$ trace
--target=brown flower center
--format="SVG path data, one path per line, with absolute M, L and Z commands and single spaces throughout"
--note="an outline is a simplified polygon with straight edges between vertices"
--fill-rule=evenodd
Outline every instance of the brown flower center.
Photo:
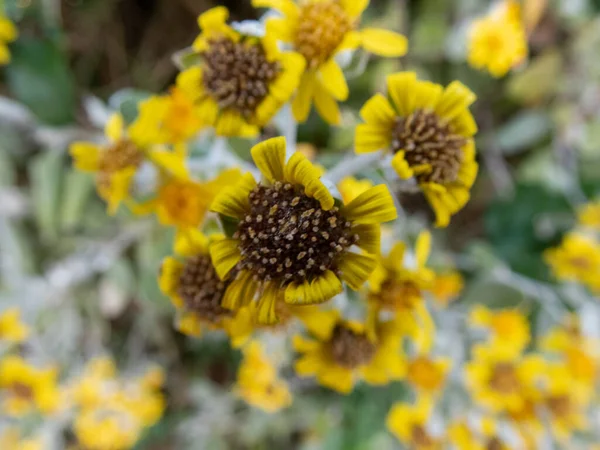
M 433 447 L 434 441 L 424 428 L 423 426 L 419 425 L 413 425 L 411 433 L 412 442 L 416 448 L 428 448 Z
M 502 450 L 505 448 L 501 440 L 497 437 L 493 437 L 488 440 L 488 441 L 486 445 L 486 450 Z
M 350 369 L 369 363 L 376 351 L 376 346 L 369 340 L 365 334 L 357 333 L 352 330 L 341 325 L 337 325 L 333 332 L 331 339 L 329 343 L 332 357 L 340 366 Z
M 546 403 L 552 414 L 559 417 L 563 417 L 567 416 L 571 413 L 572 409 L 572 404 L 569 397 L 566 395 L 561 395 L 559 396 L 552 396 L 547 399 Z
M 254 39 L 248 39 L 237 42 L 227 38 L 219 38 L 209 41 L 209 49 L 202 55 L 205 63 L 203 69 L 203 85 L 205 89 L 218 104 L 221 109 L 231 108 L 237 111 L 247 118 L 251 117 L 262 100 L 268 95 L 270 83 L 279 75 L 281 68 L 279 62 L 268 62 L 263 47 Z
M 408 281 L 399 281 L 393 278 L 387 278 L 382 284 L 380 292 L 371 296 L 372 300 L 377 302 L 385 307 L 395 309 L 413 309 L 416 305 L 417 301 L 421 298 L 421 289 L 414 282 Z
M 309 69 L 314 69 L 332 57 L 348 32 L 352 30 L 353 23 L 337 0 L 324 1 L 307 3 L 301 7 L 295 39 L 295 49 L 305 57 Z
M 129 167 L 137 167 L 143 162 L 144 156 L 141 150 L 132 142 L 123 138 L 107 148 L 102 152 L 99 164 L 99 172 L 110 173 Z
M 450 125 L 442 121 L 435 113 L 422 110 L 417 110 L 407 117 L 397 118 L 395 127 L 392 133 L 392 149 L 395 153 L 401 150 L 405 151 L 405 159 L 411 168 L 425 164 L 430 164 L 431 172 L 416 175 L 419 182 L 451 183 L 457 179 L 460 167 L 463 160 L 463 148 L 467 141 L 464 137 L 454 133 Z
M 221 306 L 221 301 L 229 282 L 220 280 L 213 266 L 209 255 L 198 255 L 187 260 L 179 279 L 178 295 L 183 299 L 186 309 L 194 312 L 198 314 L 203 318 L 212 322 L 217 322 L 222 318 L 230 314 L 230 312 Z
M 358 236 L 352 233 L 350 222 L 345 220 L 336 207 L 328 211 L 323 210 L 318 201 L 305 195 L 301 188 L 288 183 L 277 182 L 270 186 L 258 185 L 249 195 L 251 209 L 248 214 L 239 224 L 234 238 L 239 239 L 242 258 L 240 267 L 253 272 L 257 280 L 277 280 L 284 284 L 296 281 L 312 280 L 328 270 L 337 271 L 337 257 L 358 241 Z
M 509 394 L 519 390 L 520 386 L 520 381 L 513 365 L 508 363 L 499 363 L 494 368 L 489 383 L 492 389 L 504 394 Z
M 11 386 L 11 390 L 14 396 L 25 400 L 29 400 L 33 398 L 33 389 L 29 386 L 20 382 L 16 382 Z

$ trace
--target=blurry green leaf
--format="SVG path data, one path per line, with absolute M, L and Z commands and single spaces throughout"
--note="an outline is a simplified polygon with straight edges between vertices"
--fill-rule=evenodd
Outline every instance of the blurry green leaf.
M 61 229 L 69 230 L 79 226 L 83 215 L 85 211 L 94 188 L 94 179 L 88 174 L 71 169 L 68 172 L 65 178 L 64 183 L 62 205 L 60 218 L 61 222 Z
M 129 295 L 135 295 L 137 288 L 136 277 L 135 272 L 131 263 L 129 260 L 122 258 L 115 262 L 105 274 L 108 279 L 117 286 Z
M 113 94 L 109 100 L 109 104 L 121 113 L 126 123 L 129 124 L 135 120 L 138 114 L 138 104 L 143 101 L 149 98 L 152 94 L 145 91 L 127 88 L 129 89 L 123 89 Z
M 556 49 L 550 49 L 543 54 L 533 59 L 527 68 L 523 71 L 512 76 L 508 84 L 508 92 L 511 97 L 518 101 L 525 103 L 537 103 L 555 93 L 557 88 L 561 84 L 562 64 L 562 58 L 560 52 Z
M 444 48 L 449 26 L 447 19 L 447 14 L 451 6 L 451 2 L 440 2 L 436 0 L 426 0 L 418 3 L 418 9 L 417 20 L 412 23 L 413 29 L 410 38 L 410 50 L 412 54 L 424 57 L 434 58 L 442 54 Z
M 15 169 L 14 164 L 11 158 L 4 148 L 0 147 L 0 186 L 8 186 L 13 185 L 15 177 Z
M 7 68 L 7 80 L 11 93 L 19 100 L 29 107 L 32 111 L 41 121 L 54 125 L 62 125 L 72 122 L 76 103 L 74 79 L 70 70 L 68 61 L 57 42 L 48 39 L 44 40 L 36 40 L 26 37 L 22 37 L 12 46 L 13 58 L 12 62 Z
M 530 154 L 518 167 L 518 178 L 520 182 L 536 184 L 544 186 L 546 189 L 557 192 L 564 192 L 569 188 L 571 181 L 571 177 L 565 168 L 558 163 L 556 156 L 548 147 Z
M 506 308 L 515 307 L 522 304 L 526 299 L 521 291 L 490 279 L 486 274 L 472 281 L 465 290 L 461 298 L 461 303 L 468 305 L 481 304 L 491 308 Z
M 518 114 L 505 124 L 499 128 L 496 134 L 496 139 L 499 146 L 504 153 L 508 155 L 515 154 L 528 149 L 540 142 L 549 135 L 552 125 L 551 120 L 545 112 L 541 110 L 527 110 Z
M 43 239 L 51 240 L 57 237 L 59 201 L 62 180 L 64 169 L 63 160 L 63 156 L 62 152 L 49 150 L 35 158 L 29 167 L 30 173 L 32 196 L 36 220 Z

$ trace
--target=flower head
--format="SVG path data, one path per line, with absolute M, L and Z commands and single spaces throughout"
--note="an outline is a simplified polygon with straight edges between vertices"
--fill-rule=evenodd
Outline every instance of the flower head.
M 2 340 L 13 343 L 19 343 L 27 339 L 30 333 L 29 327 L 21 322 L 20 317 L 20 310 L 17 308 L 9 308 L 0 314 L 0 342 Z
M 11 58 L 10 52 L 7 44 L 13 41 L 17 38 L 18 34 L 17 30 L 13 23 L 0 11 L 0 65 L 4 65 L 10 62 Z
M 433 283 L 430 289 L 434 299 L 438 305 L 444 307 L 457 298 L 461 293 L 464 287 L 464 279 L 460 272 L 454 270 L 441 273 L 436 273 Z
M 470 316 L 470 323 L 474 326 L 484 327 L 490 331 L 493 345 L 503 346 L 509 349 L 514 349 L 517 353 L 522 351 L 526 347 L 530 340 L 530 336 L 529 323 L 526 317 L 519 311 L 515 309 L 508 309 L 493 311 L 482 305 L 477 305 L 472 310 Z
M 338 204 L 320 179 L 320 172 L 300 153 L 293 154 L 286 163 L 285 138 L 272 138 L 252 148 L 252 157 L 266 180 L 258 182 L 249 173 L 236 185 L 221 192 L 214 200 L 210 210 L 219 213 L 232 232 L 232 237 L 211 243 L 210 252 L 217 272 L 221 278 L 226 278 L 233 270 L 236 274 L 231 288 L 244 294 L 228 305 L 234 309 L 252 300 L 255 294 L 259 293 L 258 311 L 261 323 L 272 323 L 278 320 L 276 308 L 280 301 L 295 305 L 317 304 L 327 301 L 342 291 L 342 279 L 353 289 L 359 289 L 375 268 L 376 261 L 374 255 L 379 249 L 380 223 L 395 219 L 396 211 L 389 191 L 382 185 L 371 188 L 346 205 Z M 362 254 L 351 251 L 354 244 L 362 249 Z
M 414 72 L 402 72 L 387 76 L 388 92 L 392 102 L 380 94 L 374 95 L 359 112 L 365 123 L 356 127 L 355 145 L 357 153 L 366 153 L 385 149 L 393 154 L 391 164 L 400 177 L 406 179 L 414 177 L 435 212 L 438 226 L 447 226 L 451 216 L 457 212 L 467 203 L 478 169 L 475 159 L 475 149 L 473 137 L 477 129 L 475 122 L 468 108 L 475 100 L 475 95 L 457 80 L 444 89 L 439 85 L 426 81 L 419 81 Z
M 297 120 L 302 122 L 307 119 L 313 100 L 319 113 L 329 124 L 338 124 L 340 120 L 340 112 L 336 101 L 345 101 L 350 93 L 343 73 L 335 58 L 341 52 L 362 47 L 368 51 L 382 56 L 395 57 L 405 55 L 407 48 L 407 41 L 405 37 L 390 31 L 372 28 L 358 29 L 361 15 L 368 5 L 369 1 L 340 0 L 307 0 L 296 3 L 292 0 L 252 0 L 255 7 L 268 7 L 279 11 L 284 17 L 268 19 L 266 31 L 290 46 L 302 56 L 306 63 L 306 70 L 302 77 L 298 91 L 293 101 L 293 111 Z
M 495 77 L 501 77 L 524 60 L 527 56 L 527 38 L 525 28 L 521 18 L 520 7 L 517 1 L 511 0 L 505 0 L 486 17 L 480 18 L 473 23 L 470 33 L 468 62 L 473 67 L 486 70 Z
M 578 210 L 577 216 L 579 224 L 585 227 L 599 231 L 600 231 L 600 201 L 594 201 L 596 202 L 591 202 L 584 205 Z
M 399 403 L 394 404 L 389 413 L 386 420 L 387 427 L 396 438 L 409 448 L 417 450 L 442 450 L 442 440 L 432 434 L 429 424 L 433 408 L 433 402 L 428 396 L 423 396 L 418 398 L 415 404 Z
M 280 52 L 270 33 L 261 38 L 244 35 L 227 25 L 228 11 L 223 7 L 216 7 L 199 16 L 199 24 L 202 32 L 192 46 L 201 58 L 201 63 L 186 70 L 179 75 L 177 85 L 194 104 L 200 121 L 204 124 L 215 128 L 217 134 L 224 136 L 253 136 L 258 134 L 259 128 L 267 124 L 275 114 L 290 98 L 298 85 L 304 66 L 301 56 L 293 52 Z
M 435 393 L 442 389 L 451 366 L 451 361 L 446 358 L 435 358 L 425 355 L 418 355 L 408 361 L 407 372 L 407 381 L 418 390 L 425 393 Z

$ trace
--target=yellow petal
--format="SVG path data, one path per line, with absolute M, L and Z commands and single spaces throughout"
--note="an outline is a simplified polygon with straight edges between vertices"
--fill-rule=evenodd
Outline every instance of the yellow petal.
M 124 123 L 123 117 L 118 113 L 114 113 L 109 119 L 106 124 L 105 129 L 105 135 L 113 142 L 117 142 L 123 137 Z
M 252 157 L 255 163 L 265 178 L 272 183 L 284 180 L 284 171 L 286 155 L 286 141 L 284 137 L 276 137 L 264 141 L 254 146 L 251 150 Z
M 74 142 L 70 148 L 70 153 L 74 160 L 74 165 L 76 169 L 87 172 L 94 172 L 98 170 L 99 166 L 101 150 L 97 145 L 86 142 Z
M 278 287 L 273 283 L 268 283 L 265 287 L 263 292 L 258 301 L 258 323 L 265 325 L 271 325 L 276 324 L 279 320 L 276 311 L 277 302 L 281 293 Z
M 373 254 L 379 254 L 380 250 L 381 228 L 378 224 L 360 224 L 352 226 L 351 232 L 358 235 L 359 239 L 357 243 L 358 246 L 367 252 Z
M 396 219 L 397 214 L 392 197 L 386 185 L 377 185 L 361 194 L 348 204 L 343 207 L 342 212 L 345 218 L 356 223 L 369 224 L 373 224 L 390 221 Z
M 370 0 L 340 0 L 341 5 L 349 16 L 353 18 L 357 18 L 361 16 L 365 9 L 368 7 Z
M 391 142 L 391 129 L 386 126 L 373 125 L 369 124 L 358 124 L 355 129 L 355 150 L 357 154 L 368 153 L 390 148 Z
M 15 40 L 18 34 L 18 31 L 14 24 L 6 17 L 0 16 L 0 42 L 11 42 Z
M 337 103 L 333 96 L 328 92 L 320 82 L 315 82 L 315 89 L 314 98 L 316 110 L 325 121 L 331 125 L 339 125 L 341 118 L 341 114 Z
M 248 124 L 242 115 L 237 111 L 229 108 L 228 110 L 222 111 L 217 120 L 215 132 L 218 136 L 231 137 L 242 137 L 251 136 L 258 133 L 258 129 Z
M 333 197 L 327 188 L 320 180 L 321 173 L 302 153 L 296 152 L 285 165 L 283 179 L 291 183 L 304 186 L 306 195 L 319 201 L 323 210 L 329 210 L 334 206 L 334 201 Z
M 362 47 L 369 52 L 386 57 L 398 57 L 406 54 L 408 47 L 408 41 L 405 36 L 399 34 L 391 31 L 381 29 L 369 28 L 365 28 L 360 31 Z
M 188 336 L 195 337 L 201 336 L 201 326 L 199 318 L 195 314 L 191 313 L 184 313 L 180 318 L 177 323 L 177 329 L 182 333 Z
M 197 66 L 194 66 L 181 72 L 177 77 L 176 84 L 178 89 L 193 102 L 196 102 L 205 96 L 202 79 L 203 79 L 203 72 L 201 67 Z M 214 125 L 217 112 L 216 109 L 207 119 L 205 116 L 203 122 L 209 125 Z
M 343 72 L 335 60 L 332 58 L 320 66 L 319 73 L 320 76 L 319 81 L 326 91 L 336 100 L 343 101 L 347 99 L 349 94 L 349 90 Z
M 398 151 L 392 159 L 391 164 L 392 168 L 395 170 L 399 177 L 403 179 L 407 179 L 411 178 L 415 175 L 413 169 L 409 165 L 405 158 L 405 151 Z
M 223 6 L 219 6 L 210 9 L 205 12 L 198 17 L 198 25 L 202 30 L 217 29 L 227 22 L 229 15 L 229 13 L 227 8 Z
M 209 250 L 213 264 L 218 275 L 223 280 L 241 259 L 241 254 L 239 248 L 239 242 L 234 239 L 224 239 L 212 242 L 209 244 Z
M 329 366 L 326 370 L 322 370 L 318 375 L 318 381 L 323 385 L 343 394 L 349 394 L 352 390 L 354 386 L 354 378 L 352 370 L 342 367 L 333 365 L 335 366 Z
M 192 228 L 187 228 L 185 229 L 178 230 L 175 237 L 174 250 L 179 255 L 187 257 L 192 257 L 201 254 L 206 254 L 208 249 L 208 239 L 200 230 Z
M 400 117 L 406 117 L 415 111 L 415 104 L 417 77 L 414 72 L 400 72 L 388 76 L 387 78 L 388 92 Z
M 452 120 L 467 109 L 476 99 L 476 97 L 474 93 L 459 81 L 453 81 L 444 91 L 434 111 L 440 116 L 448 120 Z
M 319 349 L 320 344 L 318 341 L 311 339 L 307 339 L 299 335 L 294 335 L 292 342 L 294 350 L 299 353 L 303 353 L 312 352 Z
M 419 234 L 416 243 L 416 256 L 417 264 L 419 268 L 424 267 L 429 256 L 430 251 L 431 247 L 431 235 L 428 231 L 424 231 Z
M 252 190 L 256 187 L 256 182 L 252 174 L 247 173 L 233 186 L 223 189 L 214 199 L 210 207 L 210 210 L 229 217 L 240 219 L 244 218 L 250 207 L 248 196 Z
M 294 367 L 295 371 L 299 376 L 303 377 L 316 375 L 318 373 L 326 366 L 326 361 L 324 361 L 321 355 L 318 351 L 314 351 L 309 353 L 302 357 L 297 360 Z
M 291 304 L 303 305 L 310 304 L 318 304 L 326 301 L 341 293 L 343 290 L 342 284 L 338 277 L 331 271 L 328 270 L 320 276 L 310 282 L 306 279 L 303 284 L 292 283 L 288 285 L 285 291 L 285 302 Z
M 164 294 L 170 297 L 175 306 L 179 308 L 183 306 L 183 302 L 177 293 L 179 286 L 179 281 L 181 273 L 183 269 L 183 264 L 172 257 L 167 257 L 162 262 L 158 281 L 159 287 Z
M 249 304 L 254 298 L 257 288 L 257 284 L 253 279 L 252 273 L 247 271 L 242 271 L 231 283 L 227 289 L 223 297 L 222 302 L 222 307 L 235 311 L 237 310 L 242 306 Z
M 368 279 L 374 270 L 377 264 L 375 257 L 365 254 L 364 255 L 349 252 L 340 257 L 339 268 L 342 279 L 354 290 L 359 290 Z
M 296 27 L 291 24 L 289 19 L 285 18 L 269 18 L 266 22 L 266 33 L 272 35 L 278 40 L 285 42 L 293 42 L 295 38 Z
M 108 215 L 114 215 L 123 201 L 128 197 L 131 184 L 137 168 L 131 167 L 119 171 L 113 174 L 110 178 L 110 184 L 107 190 L 102 193 L 108 204 Z
M 179 153 L 163 150 L 154 150 L 148 153 L 149 159 L 159 168 L 176 177 L 184 179 L 190 178 L 186 166 L 186 153 Z
M 396 114 L 388 100 L 382 94 L 377 94 L 368 100 L 360 110 L 360 114 L 364 121 L 371 125 L 377 125 L 387 129 L 391 130 L 394 124 L 396 118 Z
M 312 101 L 315 94 L 316 79 L 316 75 L 314 71 L 307 71 L 302 75 L 296 96 L 294 98 L 292 104 L 292 111 L 296 120 L 300 123 L 302 123 L 306 121 L 310 112 Z

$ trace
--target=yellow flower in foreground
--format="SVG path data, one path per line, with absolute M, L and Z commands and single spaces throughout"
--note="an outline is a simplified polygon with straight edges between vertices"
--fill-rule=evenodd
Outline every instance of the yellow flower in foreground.
M 313 100 L 318 113 L 328 122 L 333 125 L 340 123 L 340 113 L 337 101 L 344 101 L 348 98 L 349 90 L 343 72 L 334 58 L 341 52 L 361 47 L 370 52 L 387 57 L 398 57 L 404 55 L 407 49 L 407 39 L 403 36 L 390 31 L 372 28 L 358 29 L 361 16 L 368 5 L 369 0 L 307 0 L 296 3 L 292 0 L 252 0 L 254 7 L 266 7 L 275 9 L 283 14 L 283 18 L 272 18 L 267 21 L 267 33 L 288 44 L 306 60 L 306 70 L 303 75 L 296 95 L 293 101 L 293 112 L 298 121 L 303 122 L 307 119 Z
M 303 58 L 295 52 L 280 52 L 270 32 L 261 38 L 243 35 L 227 25 L 228 11 L 223 7 L 216 7 L 199 16 L 199 23 L 202 33 L 193 44 L 193 48 L 201 56 L 201 63 L 182 72 L 177 79 L 177 87 L 188 96 L 195 105 L 198 116 L 202 123 L 215 128 L 217 135 L 226 136 L 253 136 L 258 134 L 260 128 L 267 124 L 275 114 L 291 97 L 298 85 L 304 66 Z
M 431 399 L 427 397 L 419 397 L 414 405 L 403 403 L 397 403 L 391 408 L 386 421 L 387 427 L 394 436 L 408 448 L 418 450 L 443 450 L 443 445 L 442 440 L 432 434 L 428 424 L 432 413 L 433 405 Z
M 319 171 L 301 153 L 294 153 L 286 163 L 285 138 L 274 138 L 256 145 L 252 150 L 252 157 L 266 180 L 257 183 L 251 174 L 245 175 L 240 183 L 221 192 L 214 200 L 210 210 L 218 212 L 226 223 L 235 229 L 231 238 L 213 242 L 209 249 L 217 272 L 223 280 L 232 272 L 237 273 L 229 288 L 241 294 L 227 306 L 235 309 L 251 301 L 258 292 L 259 319 L 263 323 L 273 323 L 278 321 L 276 306 L 281 301 L 294 305 L 303 305 L 323 303 L 343 291 L 342 280 L 355 290 L 360 289 L 376 266 L 375 254 L 379 251 L 380 223 L 396 219 L 396 212 L 391 195 L 384 185 L 373 187 L 345 205 L 336 205 L 334 198 L 320 179 Z M 355 245 L 363 249 L 361 254 L 350 250 Z
M 402 179 L 415 178 L 435 213 L 437 226 L 443 227 L 448 225 L 451 216 L 460 210 L 469 200 L 471 188 L 477 175 L 478 166 L 475 160 L 475 148 L 473 137 L 478 128 L 468 108 L 476 99 L 475 94 L 457 80 L 445 88 L 431 82 L 418 80 L 416 74 L 411 72 L 400 72 L 387 77 L 388 92 L 391 102 L 381 94 L 377 94 L 365 103 L 359 114 L 366 123 L 356 126 L 355 141 L 356 153 L 365 153 L 385 150 L 393 154 L 391 165 Z
M 600 201 L 594 201 L 596 202 L 591 202 L 584 205 L 578 210 L 577 215 L 578 221 L 582 226 L 590 228 L 595 230 L 600 231 Z
M 443 307 L 447 306 L 451 302 L 455 300 L 461 293 L 464 287 L 464 280 L 461 274 L 456 271 L 443 272 L 445 273 L 436 274 L 432 285 L 430 289 L 436 303 Z
M 36 410 L 48 415 L 58 409 L 60 398 L 57 383 L 58 372 L 56 368 L 49 368 L 39 369 L 29 364 L 20 357 L 15 355 L 9 355 L 0 360 L 0 397 L 4 413 L 10 416 L 20 417 Z
M 276 369 L 266 356 L 262 347 L 257 341 L 253 341 L 243 349 L 244 358 L 238 371 L 237 382 L 235 390 L 238 395 L 251 405 L 269 412 L 275 412 L 290 405 L 293 400 L 286 383 L 278 378 Z
M 132 135 L 126 132 L 124 121 L 120 114 L 114 114 L 107 123 L 105 133 L 109 141 L 108 145 L 101 146 L 88 142 L 76 142 L 71 145 L 70 151 L 76 168 L 81 171 L 95 173 L 98 193 L 108 204 L 109 214 L 115 214 L 122 201 L 131 196 L 130 188 L 136 173 L 142 164 L 146 161 L 150 161 L 163 171 L 184 178 L 188 175 L 185 166 L 185 151 L 181 148 L 174 152 L 158 146 L 147 146 L 139 136 Z
M 4 65 L 10 62 L 11 58 L 10 52 L 7 44 L 13 41 L 17 38 L 18 33 L 16 28 L 12 22 L 0 12 L 0 65 Z
M 511 0 L 505 0 L 499 7 L 492 11 L 489 15 L 474 22 L 470 31 L 468 63 L 479 70 L 484 69 L 496 77 L 501 77 L 524 60 L 527 56 L 527 38 L 524 26 L 521 19 L 520 8 L 518 2 Z
M 492 345 L 503 346 L 509 349 L 513 349 L 518 353 L 526 347 L 530 340 L 530 334 L 529 323 L 526 317 L 519 311 L 515 309 L 491 310 L 482 305 L 476 305 L 471 312 L 469 321 L 472 326 L 484 327 L 490 331 L 492 340 Z
M 19 343 L 27 339 L 30 333 L 29 327 L 20 321 L 20 312 L 18 308 L 9 308 L 0 314 L 0 341 L 5 341 L 13 343 Z
M 373 187 L 373 183 L 370 180 L 366 179 L 357 180 L 356 178 L 352 177 L 346 177 L 339 182 L 337 186 L 341 196 L 344 203 L 349 203 L 361 194 L 365 192 L 369 189 Z
M 44 445 L 41 438 L 29 438 L 23 437 L 17 428 L 9 428 L 0 433 L 0 448 L 8 450 L 44 450 Z
M 564 236 L 561 245 L 555 248 L 547 250 L 544 254 L 545 260 L 550 266 L 555 277 L 561 280 L 576 282 L 584 284 L 594 292 L 600 292 L 600 278 L 598 275 L 600 272 L 600 244 L 593 239 L 584 235 L 572 232 Z
M 394 322 L 378 323 L 373 331 L 359 322 L 340 320 L 338 311 L 330 311 L 329 314 L 337 320 L 330 320 L 319 329 L 312 329 L 311 333 L 316 339 L 306 339 L 300 336 L 294 336 L 294 347 L 301 355 L 294 366 L 299 376 L 316 376 L 320 384 L 345 394 L 350 393 L 358 380 L 363 380 L 370 384 L 381 385 L 403 378 L 406 371 L 404 357 L 402 353 L 402 332 Z
M 425 355 L 419 355 L 408 362 L 407 371 L 407 381 L 415 388 L 425 393 L 435 393 L 440 391 L 444 385 L 449 371 L 451 367 L 451 360 L 447 358 L 439 358 L 435 359 Z

